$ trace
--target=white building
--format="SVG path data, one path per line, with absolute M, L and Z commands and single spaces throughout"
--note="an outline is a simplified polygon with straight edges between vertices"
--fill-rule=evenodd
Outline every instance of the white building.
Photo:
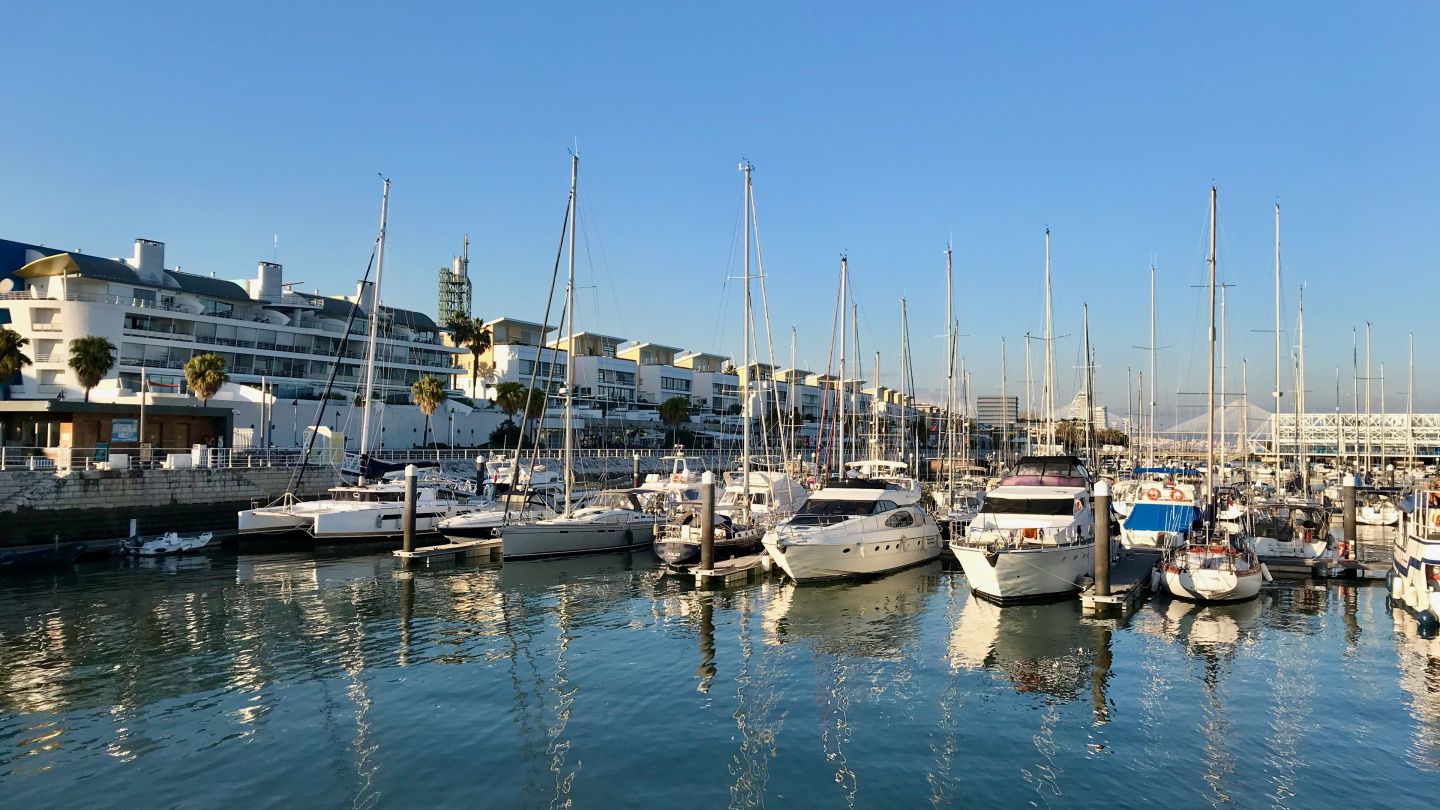
M 692 370 L 692 405 L 694 413 L 719 417 L 728 414 L 732 408 L 739 405 L 739 376 L 735 373 L 727 373 L 726 369 L 731 367 L 728 357 L 700 352 L 686 352 L 675 357 L 676 366 Z
M 684 397 L 687 401 L 691 401 L 693 385 L 693 369 L 676 366 L 676 357 L 683 353 L 682 349 L 651 343 L 628 343 L 617 348 L 617 357 L 635 362 L 637 367 L 637 403 L 654 407 L 674 397 Z
M 491 349 L 480 356 L 480 363 L 491 368 L 490 375 L 481 378 L 481 397 L 492 398 L 494 386 L 507 382 L 517 383 L 529 388 L 533 378 L 536 389 L 544 389 L 548 379 L 551 395 L 558 395 L 564 385 L 568 352 L 542 346 L 543 339 L 556 328 L 512 318 L 498 318 L 485 323 L 484 327 L 490 330 L 492 342 Z M 462 381 L 468 386 L 468 378 Z M 469 362 L 468 355 L 463 361 Z
M 0 321 L 30 340 L 29 352 L 33 362 L 10 392 L 17 399 L 80 399 L 85 392 L 68 364 L 70 341 L 83 336 L 104 336 L 117 348 L 116 363 L 97 388 L 138 391 L 143 373 L 150 392 L 186 394 L 184 365 L 194 355 L 214 353 L 224 358 L 230 381 L 243 386 L 264 387 L 280 401 L 309 402 L 312 410 L 337 362 L 332 397 L 352 400 L 363 384 L 371 285 L 352 298 L 293 292 L 284 281 L 281 265 L 261 261 L 255 277 L 236 282 L 165 268 L 163 243 L 139 239 L 130 258 L 112 259 L 12 242 L 2 245 L 20 267 L 7 275 L 0 267 Z M 410 385 L 424 376 L 438 377 L 453 391 L 456 376 L 468 370 L 457 369 L 456 356 L 464 350 L 442 345 L 438 327 L 427 314 L 381 306 L 375 374 L 377 392 L 392 406 L 407 407 Z
M 568 351 L 574 368 L 573 379 L 576 387 L 575 396 L 588 404 L 608 410 L 624 410 L 632 408 L 638 399 L 638 364 L 633 360 L 617 357 L 618 348 L 626 342 L 624 338 L 582 332 L 551 340 L 547 346 Z

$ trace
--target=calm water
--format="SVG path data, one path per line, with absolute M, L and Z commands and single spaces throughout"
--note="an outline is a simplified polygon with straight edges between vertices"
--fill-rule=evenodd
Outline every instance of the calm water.
M 969 597 L 962 577 L 935 565 L 864 583 L 799 588 L 774 582 L 709 594 L 658 577 L 649 554 L 425 569 L 406 577 L 387 552 L 199 556 L 156 565 L 92 564 L 64 574 L 0 579 L 0 806 L 9 807 L 768 807 L 1112 807 L 1142 794 L 1171 807 L 1408 807 L 1440 794 L 1440 646 L 1416 638 L 1412 621 L 1386 609 L 1383 589 L 1295 583 L 1268 586 L 1258 601 L 1224 609 L 1153 601 L 1120 626 L 1083 620 L 1077 603 L 999 609 Z

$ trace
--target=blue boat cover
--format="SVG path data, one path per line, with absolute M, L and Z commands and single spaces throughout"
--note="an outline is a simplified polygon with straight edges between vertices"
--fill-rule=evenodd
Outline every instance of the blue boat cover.
M 1145 531 L 1188 532 L 1194 520 L 1199 517 L 1198 511 L 1192 504 L 1137 503 L 1123 524 L 1126 530 Z
M 1196 476 L 1201 475 L 1200 471 L 1194 468 L 1164 467 L 1148 467 L 1135 469 L 1134 474 L 1153 474 L 1176 475 L 1192 475 Z

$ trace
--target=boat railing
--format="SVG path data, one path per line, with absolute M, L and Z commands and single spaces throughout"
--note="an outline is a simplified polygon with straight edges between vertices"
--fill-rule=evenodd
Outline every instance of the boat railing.
M 1424 489 L 1415 491 L 1413 498 L 1414 504 L 1413 512 L 1408 516 L 1407 529 L 1411 535 L 1423 540 L 1430 541 L 1440 540 L 1440 490 L 1432 489 Z

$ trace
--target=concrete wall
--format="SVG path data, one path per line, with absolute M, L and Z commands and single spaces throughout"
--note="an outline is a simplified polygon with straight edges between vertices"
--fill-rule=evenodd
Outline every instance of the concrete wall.
M 294 470 L 290 468 L 235 468 L 227 469 L 96 471 L 75 471 L 64 475 L 28 471 L 0 473 L 0 547 L 49 543 L 57 534 L 62 542 L 100 540 L 127 536 L 130 518 L 138 519 L 141 534 L 157 534 L 168 531 L 234 530 L 239 510 L 252 507 L 252 502 L 267 503 L 285 492 Z M 318 497 L 329 487 L 338 484 L 338 474 L 333 468 L 313 467 L 306 470 L 303 497 Z

